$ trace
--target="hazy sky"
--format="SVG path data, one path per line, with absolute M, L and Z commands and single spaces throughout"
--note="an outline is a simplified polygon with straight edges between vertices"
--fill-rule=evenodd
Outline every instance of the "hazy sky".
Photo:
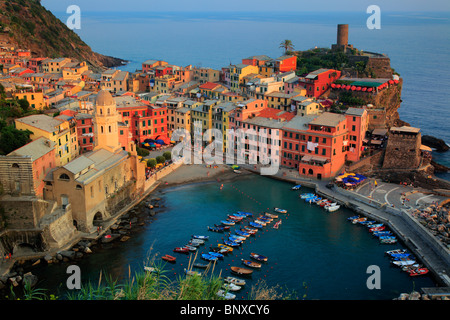
M 54 12 L 59 11 L 66 11 L 67 7 L 71 5 L 78 5 L 82 10 L 89 11 L 326 11 L 331 12 L 336 11 L 361 11 L 365 12 L 368 5 L 378 5 L 382 11 L 398 11 L 409 12 L 413 11 L 424 12 L 436 11 L 440 12 L 445 11 L 450 11 L 450 0 L 444 0 L 337 0 L 323 0 L 319 1 L 289 0 L 226 0 L 224 1 L 212 0 L 107 0 L 41 0 L 41 3 L 48 9 Z

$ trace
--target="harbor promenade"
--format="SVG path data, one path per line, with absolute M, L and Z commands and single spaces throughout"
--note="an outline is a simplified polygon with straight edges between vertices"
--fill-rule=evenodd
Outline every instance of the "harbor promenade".
M 377 182 L 377 187 L 370 190 L 368 184 L 375 183 L 369 178 L 365 185 L 355 190 L 345 190 L 334 185 L 332 187 L 328 186 L 330 180 L 317 180 L 300 177 L 296 171 L 281 167 L 275 175 L 270 175 L 266 177 L 290 182 L 314 189 L 317 194 L 330 199 L 362 215 L 386 224 L 422 263 L 427 266 L 436 279 L 440 286 L 450 287 L 450 250 L 447 248 L 411 215 L 408 210 L 412 208 L 412 204 L 419 206 L 423 204 L 443 201 L 445 197 L 414 191 L 414 201 L 410 200 L 408 205 L 401 206 L 405 192 L 413 193 L 412 187 L 408 187 L 385 183 Z M 240 166 L 259 175 L 259 166 L 245 164 Z M 367 190 L 371 191 L 372 197 L 367 196 Z

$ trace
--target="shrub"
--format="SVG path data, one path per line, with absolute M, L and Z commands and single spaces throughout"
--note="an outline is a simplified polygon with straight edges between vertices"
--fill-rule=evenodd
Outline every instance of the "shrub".
M 163 153 L 163 157 L 167 160 L 171 160 L 171 152 L 169 151 L 167 151 Z
M 147 167 L 152 168 L 154 168 L 156 166 L 157 162 L 158 161 L 154 158 L 152 158 L 148 160 L 147 163 Z
M 165 163 L 166 159 L 164 156 L 157 156 L 156 159 L 157 163 Z

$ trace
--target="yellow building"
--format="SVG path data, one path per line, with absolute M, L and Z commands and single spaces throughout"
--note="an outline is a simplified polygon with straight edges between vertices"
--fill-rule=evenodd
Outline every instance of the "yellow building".
M 299 96 L 302 94 L 299 92 L 294 92 L 289 94 L 282 92 L 276 91 L 272 91 L 274 92 L 269 92 L 265 94 L 263 99 L 268 101 L 268 108 L 273 108 L 285 111 L 290 111 L 291 109 L 291 99 L 297 96 Z
M 231 65 L 230 68 L 230 81 L 231 91 L 237 92 L 241 91 L 240 86 L 243 82 L 243 78 L 248 75 L 251 74 L 258 74 L 259 70 L 258 66 L 248 65 L 243 64 L 241 63 L 242 64 Z
M 191 134 L 203 134 L 209 129 L 213 129 L 213 107 L 220 102 L 217 100 L 205 100 L 202 105 L 196 107 L 191 110 Z M 212 137 L 209 136 L 204 139 L 210 141 Z
M 77 153 L 72 150 L 78 145 L 78 141 L 72 142 L 71 127 L 70 122 L 58 119 L 42 114 L 38 114 L 16 119 L 15 120 L 15 125 L 18 130 L 29 130 L 34 133 L 29 137 L 34 140 L 40 137 L 44 137 L 55 143 L 56 166 L 64 165 L 71 161 Z
M 44 95 L 42 90 L 36 90 L 22 89 L 24 90 L 20 90 L 13 93 L 13 97 L 19 99 L 24 99 L 28 101 L 30 105 L 31 108 L 41 110 L 45 107 L 46 107 L 46 104 L 44 100 Z
M 80 80 L 82 76 L 83 73 L 89 70 L 87 63 L 85 61 L 81 62 L 74 62 L 65 64 L 62 68 L 62 73 L 64 81 L 65 80 Z
M 96 226 L 114 216 L 125 205 L 131 202 L 137 195 L 141 195 L 145 190 L 145 163 L 139 161 L 134 143 L 130 142 L 129 152 L 125 151 L 119 144 L 119 136 L 117 131 L 118 121 L 118 114 L 116 110 L 116 103 L 108 91 L 103 90 L 97 94 L 94 117 L 94 124 L 96 135 L 94 150 L 86 153 L 52 171 L 45 179 L 46 185 L 44 191 L 44 199 L 54 201 L 65 210 L 71 210 L 74 224 L 78 230 L 85 232 L 96 232 Z
M 223 144 L 222 151 L 226 153 L 227 147 L 227 130 L 230 129 L 229 120 L 229 113 L 235 110 L 237 106 L 237 104 L 233 102 L 223 102 L 218 104 L 213 107 L 213 128 L 218 129 L 222 131 L 222 138 Z

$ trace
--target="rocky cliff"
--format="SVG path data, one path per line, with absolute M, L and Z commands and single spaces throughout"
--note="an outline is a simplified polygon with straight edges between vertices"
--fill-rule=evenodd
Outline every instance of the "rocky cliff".
M 123 60 L 103 55 L 95 52 L 85 43 L 80 38 L 75 32 L 71 30 L 48 10 L 43 7 L 38 0 L 0 0 L 0 46 L 13 46 L 18 48 L 31 50 L 33 56 L 54 58 L 59 57 L 68 57 L 83 61 L 87 61 L 93 68 L 107 68 L 122 65 Z

